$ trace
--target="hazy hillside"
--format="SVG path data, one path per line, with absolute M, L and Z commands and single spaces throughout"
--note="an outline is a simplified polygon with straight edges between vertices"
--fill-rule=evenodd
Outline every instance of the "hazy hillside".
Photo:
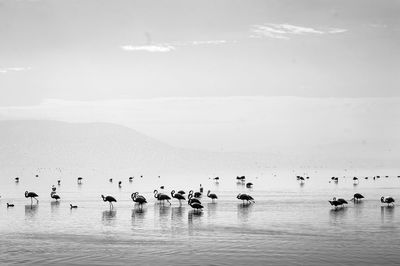
M 274 147 L 274 152 L 267 153 L 230 153 L 197 151 L 174 148 L 129 128 L 112 124 L 100 123 L 71 123 L 48 121 L 21 120 L 19 121 L 0 121 L 0 157 L 1 167 L 23 167 L 27 168 L 46 167 L 92 168 L 119 169 L 135 169 L 139 171 L 170 172 L 179 172 L 188 170 L 215 173 L 226 170 L 236 171 L 240 174 L 250 169 L 261 172 L 266 169 L 277 167 L 308 167 L 312 168 L 327 167 L 398 167 L 400 155 L 398 147 L 385 143 L 385 139 L 371 143 L 366 143 L 361 141 L 348 143 L 343 142 L 316 146 L 311 146 L 305 151 L 292 146 L 280 147 Z

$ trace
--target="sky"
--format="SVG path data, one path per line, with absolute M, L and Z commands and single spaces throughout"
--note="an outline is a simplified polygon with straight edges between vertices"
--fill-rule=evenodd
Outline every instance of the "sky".
M 225 136 L 244 121 L 252 121 L 261 113 L 270 112 L 278 114 L 267 120 L 280 121 L 280 109 L 260 108 L 265 104 L 275 106 L 291 106 L 294 97 L 299 97 L 301 114 L 311 121 L 314 112 L 304 111 L 310 97 L 326 100 L 312 106 L 319 109 L 326 102 L 339 106 L 349 98 L 363 110 L 372 97 L 381 104 L 387 98 L 400 96 L 400 51 L 400 1 L 362 0 L 279 0 L 248 1 L 240 0 L 171 0 L 167 1 L 95 0 L 0 0 L 0 119 L 21 118 L 50 118 L 69 121 L 106 121 L 127 125 L 170 143 L 186 147 L 203 147 L 206 142 L 209 149 L 257 149 L 256 141 L 251 145 L 243 139 L 255 137 L 248 133 L 234 133 L 230 139 Z M 268 130 L 268 125 L 256 122 L 250 131 L 260 131 L 259 140 Z M 383 107 L 378 116 L 387 111 L 398 113 L 391 104 L 388 110 Z M 141 112 L 131 112 L 137 104 Z M 292 116 L 290 124 L 295 124 L 296 116 Z M 254 105 L 253 99 L 264 104 Z M 210 105 L 221 107 L 210 110 Z M 219 117 L 218 124 L 214 120 L 214 116 Z

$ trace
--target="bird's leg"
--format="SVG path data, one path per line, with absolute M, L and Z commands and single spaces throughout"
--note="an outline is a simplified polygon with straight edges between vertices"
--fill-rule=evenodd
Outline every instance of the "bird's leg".
M 171 202 L 168 200 L 167 200 L 170 205 L 171 205 Z

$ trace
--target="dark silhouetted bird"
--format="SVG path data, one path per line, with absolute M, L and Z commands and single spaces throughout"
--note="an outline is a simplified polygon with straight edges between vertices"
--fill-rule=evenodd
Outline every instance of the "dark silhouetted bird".
M 31 205 L 33 204 L 32 201 L 32 199 L 35 199 L 37 203 L 39 202 L 38 199 L 35 198 L 39 196 L 36 194 L 37 193 L 25 191 L 25 197 L 28 198 L 28 197 L 31 198 Z
M 106 201 L 109 202 L 110 206 L 110 209 L 114 207 L 113 206 L 112 202 L 117 202 L 117 201 L 114 197 L 110 196 L 106 196 L 106 197 L 103 195 L 101 195 L 102 198 L 105 203 Z

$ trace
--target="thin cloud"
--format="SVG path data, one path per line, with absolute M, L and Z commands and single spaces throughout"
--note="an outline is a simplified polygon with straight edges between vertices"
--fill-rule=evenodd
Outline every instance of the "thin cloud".
M 140 46 L 124 45 L 126 46 L 121 46 L 122 49 L 126 51 L 136 51 L 155 52 L 170 52 L 176 49 L 174 48 L 176 47 L 169 45 L 148 45 Z
M 249 37 L 256 38 L 265 38 L 286 39 L 290 39 L 290 36 L 295 35 L 314 35 L 333 34 L 342 33 L 347 31 L 346 29 L 332 28 L 325 30 L 308 27 L 298 26 L 287 24 L 278 24 L 268 23 L 270 24 L 258 25 L 251 25 L 251 36 Z
M 0 68 L 0 72 L 1 74 L 5 74 L 11 72 L 15 72 L 26 71 L 32 69 L 29 67 L 9 67 L 5 68 Z
M 179 47 L 195 46 L 208 45 L 220 45 L 228 43 L 228 41 L 224 40 L 207 40 L 205 41 L 197 41 L 179 42 L 161 43 L 163 44 L 145 45 L 141 46 L 127 45 L 121 46 L 121 50 L 122 49 L 126 51 L 136 51 L 157 52 L 170 52 L 175 50 Z

